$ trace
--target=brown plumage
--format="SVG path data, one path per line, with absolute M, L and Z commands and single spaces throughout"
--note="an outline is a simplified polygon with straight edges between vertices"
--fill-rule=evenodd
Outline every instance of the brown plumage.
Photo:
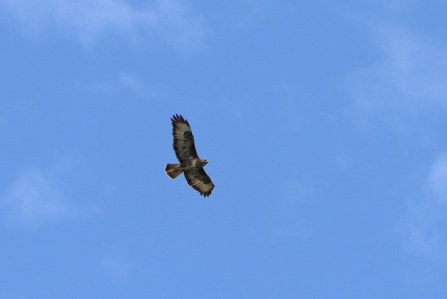
M 173 146 L 174 151 L 179 162 L 179 164 L 167 164 L 165 168 L 166 174 L 172 179 L 174 179 L 182 173 L 184 173 L 187 183 L 204 197 L 208 197 L 214 188 L 214 185 L 209 177 L 206 173 L 203 168 L 208 162 L 208 160 L 199 158 L 195 148 L 194 139 L 189 123 L 180 115 L 175 114 L 171 119 L 172 124 Z

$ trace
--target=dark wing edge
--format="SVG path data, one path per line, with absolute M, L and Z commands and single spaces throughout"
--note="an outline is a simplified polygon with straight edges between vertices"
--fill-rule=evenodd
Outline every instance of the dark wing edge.
M 210 178 L 206 173 L 203 168 L 200 168 L 196 170 L 192 169 L 184 172 L 184 175 L 187 182 L 189 186 L 190 186 L 194 189 L 199 192 L 201 196 L 207 197 L 211 195 L 211 193 L 215 186 L 212 182 Z
M 187 120 L 184 119 L 183 116 L 176 114 L 171 119 L 172 124 L 173 146 L 174 151 L 177 158 L 180 162 L 188 160 L 192 158 L 198 158 L 197 152 L 195 148 L 194 139 L 190 126 Z

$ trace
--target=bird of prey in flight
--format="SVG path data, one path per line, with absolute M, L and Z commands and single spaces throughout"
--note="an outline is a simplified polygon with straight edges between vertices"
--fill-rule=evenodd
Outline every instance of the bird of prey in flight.
M 171 119 L 172 124 L 173 146 L 174 151 L 179 162 L 178 164 L 167 164 L 165 168 L 166 174 L 172 179 L 174 179 L 182 173 L 183 173 L 188 184 L 194 189 L 199 192 L 202 196 L 207 197 L 210 195 L 215 186 L 212 182 L 210 178 L 206 173 L 203 168 L 208 162 L 208 160 L 199 158 L 195 146 L 194 138 L 189 123 L 180 115 L 175 114 Z

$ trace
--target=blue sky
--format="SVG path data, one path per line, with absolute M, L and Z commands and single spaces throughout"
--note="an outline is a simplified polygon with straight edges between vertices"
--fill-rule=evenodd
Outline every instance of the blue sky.
M 447 43 L 445 14 L 447 7 L 446 1 L 300 1 L 75 0 L 0 0 L 0 99 L 0 235 L 0 298 L 444 298 L 447 291 Z M 176 161 L 172 146 L 170 116 L 181 113 L 192 125 L 199 156 L 211 160 L 205 169 L 217 186 L 209 199 L 201 198 L 181 177 L 171 181 L 163 171 L 165 163 Z

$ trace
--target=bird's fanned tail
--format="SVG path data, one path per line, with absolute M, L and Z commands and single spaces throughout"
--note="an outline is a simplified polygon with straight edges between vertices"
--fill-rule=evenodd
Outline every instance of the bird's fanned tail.
M 183 172 L 180 166 L 180 164 L 167 164 L 165 168 L 165 171 L 168 176 L 172 179 L 174 179 L 180 175 Z

